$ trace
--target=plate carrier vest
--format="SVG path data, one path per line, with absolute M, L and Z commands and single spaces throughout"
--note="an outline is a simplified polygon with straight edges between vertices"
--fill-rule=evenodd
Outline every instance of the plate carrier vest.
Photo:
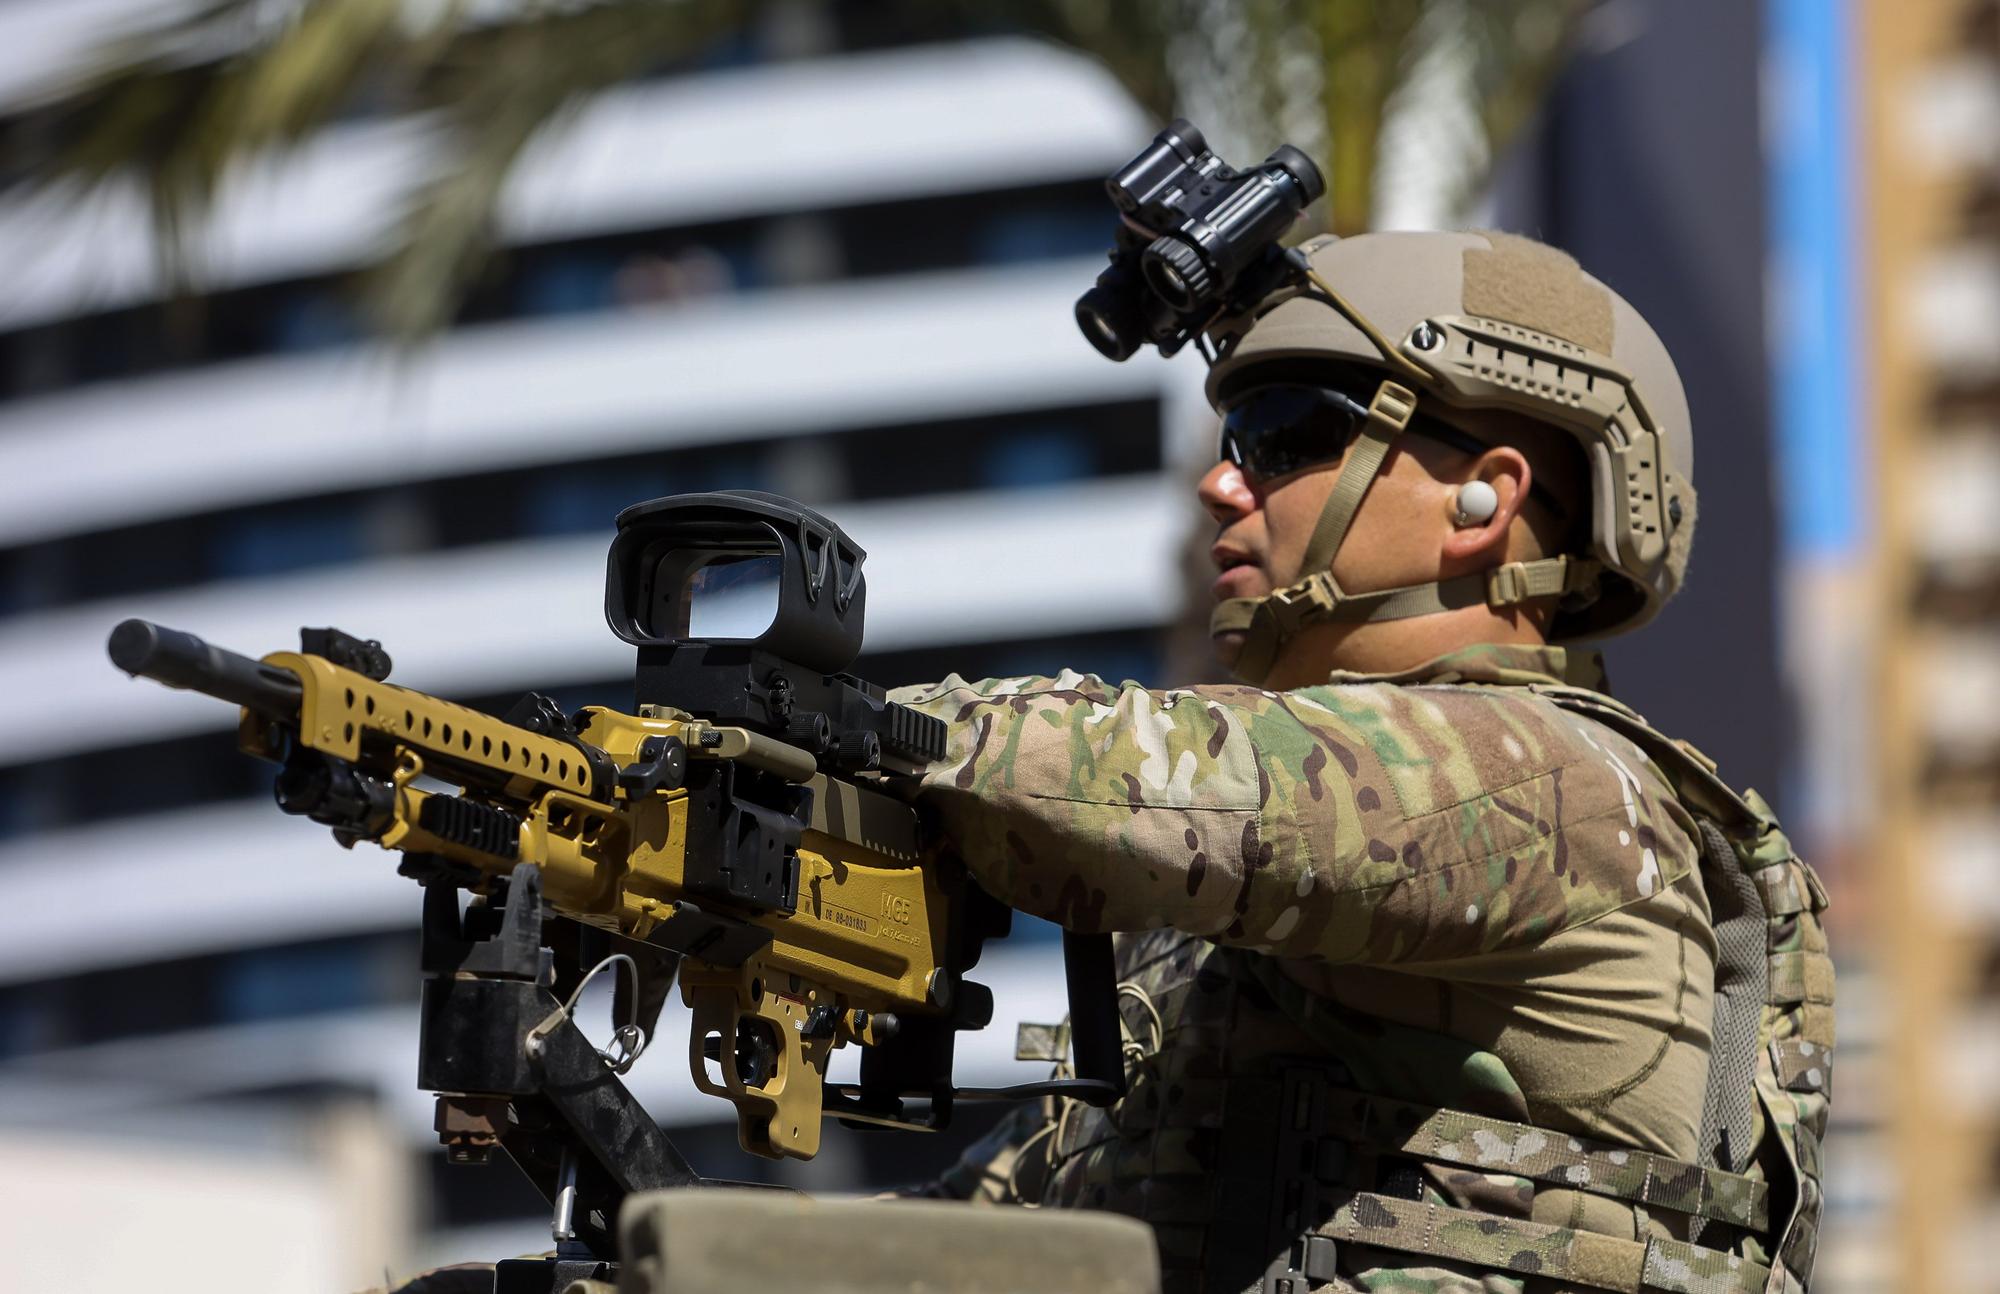
M 1529 690 L 1629 738 L 1653 759 L 1701 828 L 1701 872 L 1718 942 L 1711 1059 L 1697 1164 L 1464 1109 L 1439 1109 L 1392 1096 L 1424 1090 L 1373 1064 L 1382 1053 L 1413 1057 L 1432 1074 L 1489 1075 L 1494 1093 L 1517 1091 L 1498 1058 L 1456 1040 L 1362 1016 L 1318 997 L 1290 979 L 1272 959 L 1168 929 L 1120 938 L 1119 969 L 1130 1089 L 1108 1110 L 1055 1102 L 1012 1162 L 1008 1192 L 1018 1201 L 1119 1211 L 1150 1222 L 1159 1240 L 1166 1294 L 1289 1294 L 1352 1289 L 1336 1266 L 1343 1247 L 1365 1247 L 1367 1267 L 1415 1266 L 1515 1276 L 1528 1294 L 1551 1290 L 1684 1294 L 1805 1294 L 1812 1269 L 1822 1205 L 1820 1149 L 1827 1125 L 1833 1033 L 1833 971 L 1820 918 L 1827 896 L 1755 791 L 1738 796 L 1694 748 L 1661 735 L 1630 709 L 1596 691 L 1536 684 Z M 1530 1220 L 1528 1205 L 1538 1188 L 1590 1193 L 1633 1208 L 1638 1239 Z M 1024 1049 L 1023 1058 L 1058 1058 L 1065 1032 L 1024 1025 L 1054 1056 Z

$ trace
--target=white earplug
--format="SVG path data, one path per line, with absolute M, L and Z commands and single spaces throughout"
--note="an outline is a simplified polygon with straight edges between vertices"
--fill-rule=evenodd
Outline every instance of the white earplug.
M 1498 506 L 1498 495 L 1488 482 L 1474 480 L 1459 488 L 1456 498 L 1454 523 L 1462 527 L 1483 523 L 1493 516 Z

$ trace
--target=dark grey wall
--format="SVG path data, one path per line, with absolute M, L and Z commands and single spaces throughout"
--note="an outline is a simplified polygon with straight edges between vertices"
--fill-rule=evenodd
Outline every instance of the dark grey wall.
M 1689 582 L 1654 625 L 1606 645 L 1614 691 L 1661 727 L 1704 748 L 1733 783 L 1756 785 L 1775 800 L 1788 724 L 1776 653 L 1778 537 L 1771 490 L 1771 428 L 1764 333 L 1765 173 L 1759 139 L 1760 5 L 1747 0 L 1611 0 L 1590 16 L 1579 56 L 1561 79 L 1539 123 L 1501 165 L 1496 194 L 1496 224 L 1561 246 L 1651 321 L 1676 359 L 1692 407 L 1700 517 Z

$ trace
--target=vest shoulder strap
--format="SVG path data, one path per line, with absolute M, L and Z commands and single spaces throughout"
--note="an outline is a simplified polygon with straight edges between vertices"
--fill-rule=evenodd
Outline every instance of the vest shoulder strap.
M 1665 736 L 1630 708 L 1601 693 L 1582 688 L 1550 684 L 1530 684 L 1530 690 L 1565 709 L 1594 720 L 1628 738 L 1658 764 L 1679 797 L 1729 830 L 1754 835 L 1769 819 L 1718 775 L 1716 763 L 1690 744 Z

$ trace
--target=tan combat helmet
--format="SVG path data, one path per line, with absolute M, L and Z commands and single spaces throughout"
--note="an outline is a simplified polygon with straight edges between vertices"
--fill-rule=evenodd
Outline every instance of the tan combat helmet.
M 1690 419 L 1679 376 L 1662 342 L 1633 308 L 1558 250 L 1512 234 L 1462 233 L 1377 233 L 1311 240 L 1299 248 L 1312 270 L 1308 284 L 1276 292 L 1249 313 L 1224 320 L 1208 332 L 1217 352 L 1206 386 L 1211 403 L 1261 366 L 1317 361 L 1379 370 L 1383 378 L 1306 553 L 1301 581 L 1262 598 L 1225 600 L 1212 616 L 1210 632 L 1245 631 L 1238 676 L 1260 684 L 1285 640 L 1310 623 L 1385 620 L 1434 613 L 1480 602 L 1503 607 L 1541 596 L 1562 595 L 1549 637 L 1561 641 L 1618 634 L 1649 621 L 1682 582 L 1695 525 Z M 1329 572 L 1334 554 L 1384 457 L 1421 400 L 1451 410 L 1503 410 L 1573 434 L 1588 463 L 1591 499 L 1588 549 L 1436 583 L 1352 595 L 1340 589 Z

